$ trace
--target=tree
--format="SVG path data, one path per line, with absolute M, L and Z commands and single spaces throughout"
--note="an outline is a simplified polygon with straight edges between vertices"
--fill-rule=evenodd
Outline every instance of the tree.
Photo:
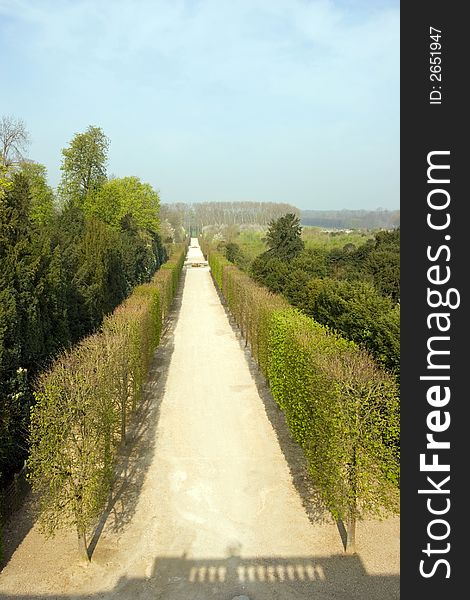
M 77 249 L 77 268 L 72 281 L 77 290 L 83 304 L 84 314 L 82 313 L 86 333 L 96 328 L 101 322 L 104 316 L 112 311 L 125 297 L 128 292 L 120 246 L 120 235 L 106 224 L 95 217 L 86 221 L 84 234 Z
M 345 548 L 347 552 L 355 552 L 356 521 L 366 516 L 383 516 L 388 513 L 399 513 L 399 443 L 399 407 L 398 392 L 394 378 L 377 366 L 366 352 L 350 348 L 336 353 L 317 357 L 317 364 L 322 374 L 319 390 L 323 387 L 325 394 L 315 390 L 315 434 L 310 437 L 306 450 L 310 471 L 320 490 L 321 495 L 327 507 L 335 517 L 346 525 L 346 539 Z
M 142 183 L 138 177 L 132 176 L 123 178 L 116 178 L 106 182 L 95 195 L 89 195 L 84 203 L 85 213 L 89 215 L 94 215 L 110 225 L 117 230 L 122 230 L 123 219 L 130 216 L 137 228 L 157 232 L 159 227 L 159 211 L 160 201 L 158 193 L 147 183 Z
M 109 140 L 100 127 L 89 126 L 85 133 L 77 133 L 72 140 L 68 148 L 62 149 L 63 159 L 61 167 L 62 177 L 59 188 L 60 194 L 64 201 L 82 206 L 88 195 L 96 192 L 107 179 L 106 168 Z
M 304 247 L 304 243 L 301 237 L 301 229 L 299 217 L 292 213 L 288 213 L 274 221 L 270 221 L 266 237 L 266 242 L 269 249 L 267 252 L 271 257 L 274 256 L 282 260 L 287 261 L 291 260 L 301 252 Z
M 287 278 L 288 278 L 290 271 L 289 264 L 278 256 L 272 256 L 269 251 L 263 253 L 255 259 L 251 265 L 251 275 L 256 282 L 266 286 L 274 293 L 282 293 Z
M 11 116 L 2 116 L 0 120 L 0 162 L 8 167 L 19 162 L 23 159 L 23 152 L 28 146 L 30 141 L 30 137 L 25 125 L 21 119 L 16 119 Z
M 301 308 L 310 316 L 320 323 L 336 330 L 347 338 L 368 349 L 378 361 L 395 374 L 399 375 L 400 357 L 399 338 L 400 334 L 399 321 L 399 309 L 389 298 L 381 296 L 373 285 L 364 281 L 345 281 L 328 278 L 320 279 L 313 279 L 309 280 L 305 294 L 305 303 Z
M 8 189 L 11 187 L 11 181 L 9 176 L 10 170 L 0 159 L 0 200 L 3 198 L 6 191 Z
M 77 347 L 57 360 L 52 369 L 41 376 L 35 394 L 36 402 L 31 415 L 31 451 L 29 459 L 29 476 L 36 491 L 40 492 L 41 515 L 40 520 L 44 532 L 50 536 L 62 525 L 74 525 L 77 531 L 79 552 L 85 560 L 89 560 L 86 535 L 104 507 L 111 483 L 113 454 L 112 433 L 115 428 L 115 418 L 109 392 L 112 381 L 110 366 L 102 340 L 99 336 L 89 336 Z
M 54 212 L 54 193 L 51 187 L 47 183 L 47 173 L 44 165 L 31 161 L 23 161 L 21 164 L 21 172 L 25 177 L 29 185 L 31 196 L 31 203 L 30 216 L 32 221 L 39 225 L 45 225 L 51 222 Z
M 150 283 L 141 286 L 104 321 L 101 332 L 87 337 L 69 351 L 63 353 L 46 372 L 42 373 L 35 385 L 35 404 L 31 412 L 30 435 L 31 450 L 28 462 L 28 477 L 39 496 L 40 511 L 39 522 L 46 534 L 52 535 L 62 526 L 72 526 L 76 529 L 80 556 L 88 562 L 87 535 L 93 530 L 105 506 L 113 479 L 113 465 L 119 443 L 125 443 L 128 416 L 142 396 L 144 383 L 154 350 L 158 344 L 165 312 L 161 304 L 171 303 L 184 262 L 185 248 L 182 246 Z
M 239 262 L 243 261 L 243 254 L 240 247 L 237 243 L 233 242 L 227 242 L 224 249 L 225 257 L 231 262 L 235 264 Z
M 7 473 L 18 468 L 24 458 L 24 428 L 27 416 L 27 407 L 29 399 L 25 396 L 23 383 L 25 376 L 23 370 L 31 353 L 31 346 L 41 342 L 41 335 L 34 329 L 33 322 L 37 324 L 37 300 L 33 283 L 30 275 L 35 262 L 31 258 L 31 224 L 28 216 L 30 199 L 29 190 L 25 178 L 19 174 L 15 173 L 0 197 L 0 383 L 0 472 Z M 24 337 L 28 324 L 33 328 L 29 332 L 33 337 Z

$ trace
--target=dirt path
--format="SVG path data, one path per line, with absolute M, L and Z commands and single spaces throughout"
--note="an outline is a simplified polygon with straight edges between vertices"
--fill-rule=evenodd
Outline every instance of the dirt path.
M 93 562 L 88 566 L 76 562 L 74 535 L 64 532 L 53 540 L 44 540 L 34 525 L 18 546 L 0 576 L 0 598 L 95 598 L 183 600 L 228 599 L 244 594 L 253 600 L 293 599 L 340 600 L 398 599 L 399 536 L 397 519 L 359 524 L 358 535 L 359 554 L 345 557 L 338 528 L 315 510 L 312 501 L 298 493 L 304 480 L 300 458 L 292 465 L 289 457 L 297 452 L 286 438 L 280 416 L 266 390 L 255 383 L 254 371 L 217 295 L 207 267 L 187 268 L 178 317 L 169 327 L 157 356 L 142 414 L 145 422 L 136 428 L 137 443 L 125 461 L 122 478 L 94 541 Z M 199 248 L 190 248 L 191 261 L 202 259 Z

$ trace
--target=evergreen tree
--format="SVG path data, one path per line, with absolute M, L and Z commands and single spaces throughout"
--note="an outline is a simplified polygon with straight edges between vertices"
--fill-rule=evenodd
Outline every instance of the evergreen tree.
M 50 224 L 54 214 L 54 193 L 51 187 L 47 183 L 47 174 L 45 166 L 31 161 L 23 161 L 21 164 L 21 172 L 25 177 L 28 182 L 31 196 L 30 217 L 32 221 L 38 225 L 43 226 Z
M 299 217 L 292 213 L 288 213 L 274 221 L 270 221 L 266 237 L 266 242 L 269 248 L 268 253 L 270 256 L 274 256 L 282 260 L 287 261 L 291 260 L 302 251 L 304 247 L 304 243 L 301 237 L 301 229 Z
M 2 384 L 0 394 L 0 473 L 6 473 L 18 466 L 24 456 L 21 442 L 24 438 L 25 422 L 27 416 L 29 397 L 24 395 L 25 364 L 30 358 L 30 348 L 25 347 L 23 336 L 26 328 L 26 317 L 34 318 L 36 303 L 32 286 L 27 284 L 27 274 L 32 266 L 30 254 L 31 238 L 31 225 L 28 215 L 30 201 L 29 188 L 26 180 L 21 174 L 14 174 L 7 189 L 0 195 L 0 380 Z

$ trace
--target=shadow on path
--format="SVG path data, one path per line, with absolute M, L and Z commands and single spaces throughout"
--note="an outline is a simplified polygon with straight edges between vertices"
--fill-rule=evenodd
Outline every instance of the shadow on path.
M 57 600 L 83 600 L 88 599 L 115 600 L 126 599 L 139 600 L 207 600 L 211 598 L 229 600 L 238 595 L 245 595 L 254 600 L 397 600 L 399 596 L 399 578 L 394 575 L 368 575 L 359 556 L 297 557 L 241 557 L 229 549 L 227 558 L 189 559 L 185 556 L 179 557 L 162 557 L 155 560 L 151 576 L 142 578 L 121 578 L 113 590 L 94 594 L 40 595 L 0 595 L 0 600 L 35 600 L 41 598 L 53 598 Z

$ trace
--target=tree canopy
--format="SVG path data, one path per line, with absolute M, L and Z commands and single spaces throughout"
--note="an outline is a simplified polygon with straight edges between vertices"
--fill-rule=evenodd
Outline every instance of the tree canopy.
M 81 207 L 89 194 L 96 192 L 107 179 L 106 168 L 109 140 L 100 127 L 89 126 L 85 132 L 76 134 L 68 147 L 62 150 L 63 159 L 61 167 L 62 177 L 59 188 L 60 194 L 65 202 L 77 203 Z
M 21 171 L 28 182 L 31 196 L 31 201 L 30 216 L 32 221 L 39 225 L 44 225 L 51 221 L 54 213 L 54 192 L 47 182 L 47 171 L 44 165 L 31 161 L 23 161 L 21 164 Z
M 277 219 L 270 222 L 266 238 L 266 242 L 268 246 L 270 255 L 286 261 L 294 258 L 298 253 L 302 251 L 304 247 L 304 243 L 301 237 L 301 229 L 299 217 L 292 213 L 289 213 Z
M 137 228 L 157 232 L 159 225 L 159 209 L 160 201 L 158 193 L 147 183 L 143 183 L 136 176 L 112 179 L 103 184 L 98 192 L 94 195 L 90 195 L 86 198 L 84 207 L 86 214 L 96 216 L 116 229 L 121 229 L 125 219 L 130 217 Z

